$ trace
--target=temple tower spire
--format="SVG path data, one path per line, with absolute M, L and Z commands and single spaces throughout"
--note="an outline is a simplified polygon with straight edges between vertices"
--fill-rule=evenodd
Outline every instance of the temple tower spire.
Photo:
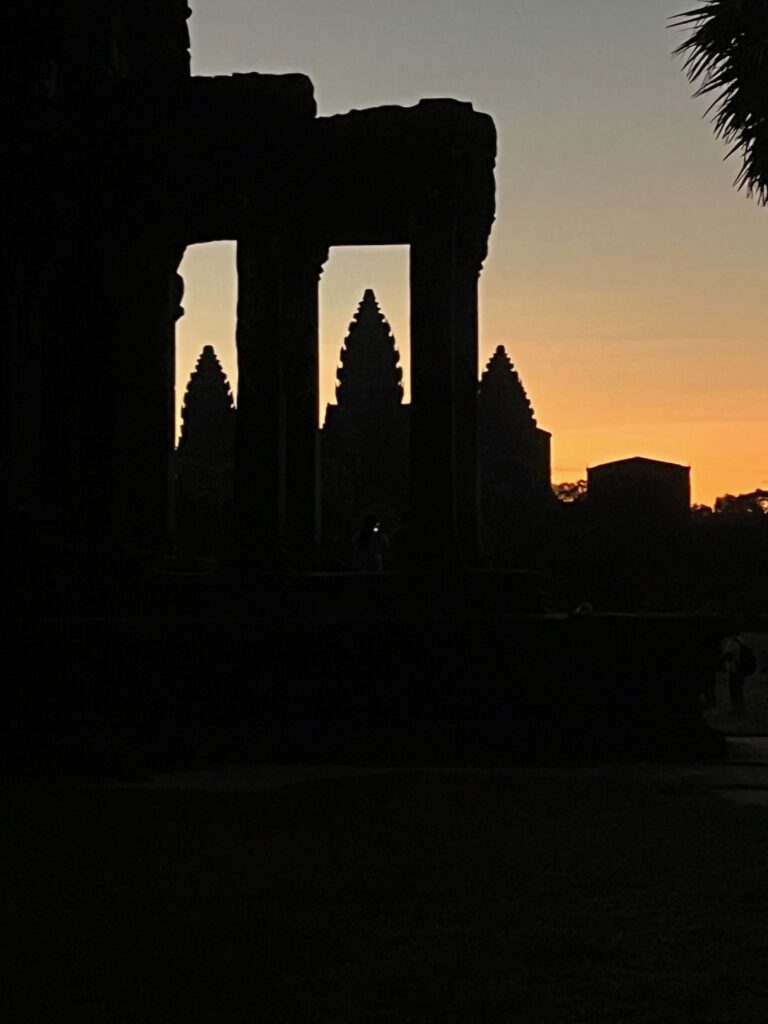
M 183 553 L 201 555 L 222 554 L 229 546 L 232 523 L 232 485 L 236 413 L 229 382 L 211 345 L 205 345 L 186 388 L 182 410 L 182 432 L 175 455 L 175 539 L 178 550 Z
M 235 409 L 230 385 L 212 345 L 205 345 L 187 385 L 181 413 L 182 425 L 178 451 L 180 455 L 203 461 L 219 461 L 224 458 L 231 458 L 234 433 Z
M 499 345 L 483 371 L 478 390 L 478 448 L 483 518 L 486 548 L 493 553 L 495 542 L 534 525 L 552 501 L 550 459 L 550 433 L 538 427 L 532 406 L 521 380 L 504 347 Z
M 326 546 L 343 558 L 346 546 L 365 513 L 374 512 L 388 531 L 395 529 L 408 502 L 409 456 L 409 407 L 403 404 L 402 370 L 399 353 L 389 324 L 380 309 L 372 289 L 366 289 L 351 323 L 339 357 L 336 392 L 337 404 L 328 404 L 322 434 L 324 530 Z
M 388 422 L 401 405 L 403 396 L 402 369 L 399 365 L 400 356 L 389 324 L 381 312 L 373 291 L 369 288 L 365 290 L 340 354 L 340 365 L 337 371 L 336 397 L 339 417 L 345 420 L 350 418 L 355 420 L 359 429 L 373 428 L 377 422 Z
M 536 419 L 529 399 L 521 380 L 504 347 L 499 344 L 487 364 L 480 381 L 480 404 L 489 430 L 503 433 L 520 431 L 528 432 L 537 427 Z

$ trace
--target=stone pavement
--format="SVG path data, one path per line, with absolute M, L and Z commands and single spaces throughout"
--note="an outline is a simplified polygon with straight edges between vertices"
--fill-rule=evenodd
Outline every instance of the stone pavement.
M 764 807 L 768 809 L 768 736 L 754 737 L 730 737 L 727 742 L 727 760 L 704 764 L 687 765 L 683 767 L 683 777 L 706 788 L 736 804 Z
M 474 767 L 470 765 L 442 766 L 405 765 L 387 766 L 273 764 L 233 765 L 155 775 L 144 782 L 106 783 L 110 785 L 193 792 L 234 793 L 262 792 L 317 781 L 410 773 L 415 769 L 426 774 L 489 774 L 531 778 L 574 777 L 580 775 L 593 778 L 607 775 L 680 784 L 686 782 L 736 804 L 768 808 L 768 736 L 727 738 L 727 758 L 709 761 L 684 762 L 570 763 L 527 763 L 511 765 Z
M 768 1016 L 765 848 L 768 844 L 768 737 L 731 739 L 727 758 L 717 762 L 536 763 L 484 766 L 225 765 L 128 781 L 10 782 L 0 789 L 6 862 L 0 903 L 12 982 L 0 992 L 0 1019 L 27 1024 L 171 1024 L 245 1024 L 256 1019 L 266 1024 L 568 1024 L 763 1024 Z

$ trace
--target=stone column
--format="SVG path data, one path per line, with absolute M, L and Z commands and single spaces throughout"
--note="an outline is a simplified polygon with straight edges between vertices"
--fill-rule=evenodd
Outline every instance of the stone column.
M 285 527 L 289 558 L 292 567 L 307 570 L 315 567 L 320 535 L 319 393 L 319 324 L 318 291 L 322 267 L 328 255 L 328 248 L 302 242 L 284 241 L 282 268 L 283 305 L 281 351 L 285 400 L 286 452 L 285 493 Z
M 238 292 L 237 327 L 238 383 L 234 470 L 234 519 L 235 559 L 259 570 L 276 571 L 284 566 L 285 474 L 285 401 L 278 339 L 281 333 L 280 260 L 278 239 L 240 239 L 237 249 Z
M 151 261 L 138 260 L 130 267 L 121 322 L 117 329 L 122 360 L 120 405 L 122 426 L 120 466 L 122 516 L 128 541 L 145 550 L 162 551 L 168 546 L 171 497 L 169 473 L 175 438 L 175 323 L 182 314 L 180 303 L 184 283 L 175 270 L 181 258 L 179 250 Z
M 85 548 L 104 543 L 112 544 L 123 533 L 119 510 L 121 447 L 121 413 L 125 386 L 120 373 L 120 354 L 114 338 L 120 327 L 115 291 L 120 288 L 122 269 L 120 255 L 111 250 L 107 241 L 99 237 L 89 253 L 86 241 L 81 239 L 72 256 L 73 272 L 62 279 L 61 305 L 56 308 L 58 351 L 51 360 L 49 384 L 47 451 L 50 490 L 64 495 L 76 538 Z M 81 302 L 86 293 L 89 301 Z
M 480 260 L 458 248 L 454 256 L 454 311 L 453 363 L 454 367 L 454 458 L 456 501 L 456 524 L 459 547 L 465 568 L 476 566 L 478 557 L 479 503 L 479 477 L 477 453 L 478 334 L 478 282 L 480 267 Z
M 312 568 L 319 532 L 318 428 L 318 280 L 327 249 L 286 237 L 242 241 L 238 245 L 238 407 L 235 453 L 235 496 L 236 558 L 247 560 L 256 572 Z
M 449 210 L 431 214 L 412 240 L 410 265 L 412 406 L 411 449 L 412 558 L 413 569 L 452 576 L 471 566 L 475 562 L 477 543 L 476 398 L 477 386 L 477 283 L 479 264 L 458 251 L 456 222 Z

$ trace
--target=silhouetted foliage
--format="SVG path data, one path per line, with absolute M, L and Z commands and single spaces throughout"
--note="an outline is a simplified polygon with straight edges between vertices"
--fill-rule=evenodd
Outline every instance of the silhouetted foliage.
M 768 491 L 759 489 L 755 491 L 735 496 L 727 494 L 716 499 L 714 511 L 718 515 L 735 519 L 757 521 L 768 520 Z
M 735 182 L 738 188 L 746 187 L 748 195 L 755 194 L 762 205 L 768 201 L 768 3 L 764 0 L 705 0 L 701 5 L 672 19 L 672 26 L 692 29 L 689 38 L 674 51 L 685 58 L 684 69 L 690 81 L 700 83 L 695 96 L 714 95 L 708 111 L 713 113 L 716 134 L 731 146 L 728 156 L 741 150 L 743 164 Z
M 695 523 L 709 521 L 713 515 L 713 507 L 700 503 L 694 503 L 691 507 L 691 520 Z
M 561 502 L 567 504 L 585 501 L 587 494 L 587 481 L 584 479 L 580 479 L 574 482 L 562 482 L 553 484 L 553 491 L 557 499 Z

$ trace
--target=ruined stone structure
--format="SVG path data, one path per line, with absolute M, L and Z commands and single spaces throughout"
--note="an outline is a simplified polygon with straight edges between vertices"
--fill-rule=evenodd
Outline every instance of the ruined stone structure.
M 313 566 L 318 534 L 318 279 L 330 245 L 410 244 L 412 336 L 411 509 L 421 571 L 450 572 L 473 563 L 477 538 L 476 445 L 477 282 L 494 213 L 495 130 L 490 118 L 455 100 L 428 100 L 409 108 L 385 107 L 318 119 L 311 84 L 305 76 L 248 74 L 213 78 L 190 77 L 185 0 L 73 0 L 65 6 L 48 0 L 27 0 L 6 43 L 11 54 L 6 101 L 15 116 L 8 133 L 12 201 L 7 212 L 11 331 L 2 388 L 2 508 L 10 539 L 21 521 L 67 543 L 161 550 L 167 542 L 173 403 L 174 322 L 181 314 L 178 267 L 187 244 L 231 238 L 238 242 L 238 410 L 234 473 L 237 559 L 254 571 Z
M 226 551 L 231 537 L 232 511 L 232 486 L 236 417 L 230 385 L 212 346 L 206 345 L 189 380 L 183 401 L 181 434 L 174 458 L 174 500 L 173 504 L 174 538 L 180 551 L 193 554 L 220 554 Z
M 696 742 L 702 669 L 688 655 L 707 649 L 701 624 L 591 616 L 544 616 L 539 581 L 531 574 L 467 573 L 477 549 L 477 283 L 494 214 L 495 126 L 467 103 L 436 99 L 318 119 L 311 84 L 302 74 L 191 78 L 186 0 L 10 0 L 4 29 L 5 133 L 6 326 L 0 392 L 0 510 L 6 587 L 14 612 L 4 620 L 3 752 L 8 764 L 59 765 L 64 720 L 99 723 L 89 738 L 66 740 L 76 774 L 92 776 L 91 755 L 114 730 L 116 756 L 109 774 L 186 760 L 204 735 L 212 737 L 205 756 L 216 761 L 335 758 L 379 760 L 506 756 L 511 746 L 538 755 L 551 744 L 579 757 L 607 738 L 626 755 L 627 743 L 671 749 Z M 318 536 L 318 279 L 330 245 L 410 245 L 412 406 L 410 428 L 412 575 L 334 577 L 284 571 L 314 567 Z M 238 248 L 238 388 L 233 473 L 235 575 L 193 577 L 155 555 L 169 544 L 169 472 L 174 433 L 174 324 L 182 312 L 178 267 L 188 244 L 233 238 Z M 138 759 L 122 758 L 132 729 Z M 187 720 L 188 739 L 172 749 Z

